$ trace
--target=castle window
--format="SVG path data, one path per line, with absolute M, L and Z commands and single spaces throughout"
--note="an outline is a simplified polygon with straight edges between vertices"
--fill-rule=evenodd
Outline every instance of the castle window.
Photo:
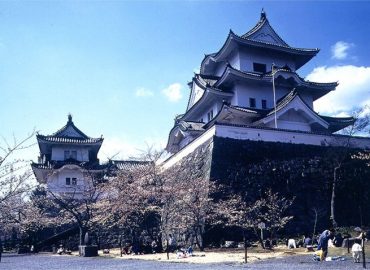
M 212 110 L 210 111 L 209 111 L 207 115 L 208 121 L 212 120 L 213 118 L 213 110 Z
M 69 178 L 66 178 L 66 185 L 71 185 L 71 178 L 67 177 Z
M 70 159 L 71 158 L 77 160 L 77 151 L 71 151 Z
M 72 185 L 77 185 L 77 178 L 72 178 Z
M 65 160 L 70 158 L 70 151 L 66 150 L 64 152 L 64 158 Z
M 263 98 L 261 102 L 262 108 L 262 109 L 266 109 L 267 107 L 267 101 L 264 99 Z
M 255 108 L 256 106 L 256 102 L 255 98 L 249 98 L 249 105 L 251 108 Z
M 266 64 L 257 63 L 253 63 L 253 70 L 256 72 L 262 73 L 266 73 Z

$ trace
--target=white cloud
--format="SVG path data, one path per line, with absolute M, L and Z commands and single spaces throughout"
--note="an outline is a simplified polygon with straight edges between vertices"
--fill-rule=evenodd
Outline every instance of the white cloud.
M 161 151 L 165 146 L 167 142 L 162 136 L 158 136 L 154 135 L 154 136 L 147 137 L 142 139 L 138 139 L 134 140 L 126 137 L 115 137 L 105 138 L 101 148 L 99 152 L 99 158 L 101 162 L 105 162 L 109 159 L 122 160 L 127 160 L 131 158 L 135 159 L 139 159 L 146 154 L 149 149 L 151 149 L 154 151 Z
M 138 97 L 149 97 L 154 96 L 154 93 L 150 90 L 142 87 L 137 89 L 136 90 L 135 95 Z
M 179 101 L 182 97 L 182 93 L 181 92 L 183 87 L 182 86 L 180 83 L 175 83 L 173 84 L 172 84 L 166 88 L 162 90 L 162 92 L 167 98 L 170 102 L 175 102 Z
M 331 48 L 332 54 L 332 58 L 335 59 L 341 60 L 346 59 L 348 55 L 348 51 L 353 45 L 352 43 L 348 43 L 343 41 L 338 41 L 338 42 L 334 44 Z
M 109 159 L 113 159 L 124 160 L 129 158 L 132 157 L 138 156 L 140 152 L 138 146 L 133 143 L 133 142 L 126 138 L 122 138 L 114 137 L 112 138 L 105 138 L 101 148 L 99 152 L 99 159 L 104 162 L 108 160 Z
M 322 114 L 333 115 L 347 115 L 352 111 L 354 107 L 362 107 L 370 104 L 370 67 L 364 67 L 349 65 L 344 66 L 332 66 L 328 67 L 324 66 L 316 68 L 305 78 L 308 80 L 318 82 L 339 82 L 339 86 L 333 91 L 314 102 L 314 106 L 316 111 Z

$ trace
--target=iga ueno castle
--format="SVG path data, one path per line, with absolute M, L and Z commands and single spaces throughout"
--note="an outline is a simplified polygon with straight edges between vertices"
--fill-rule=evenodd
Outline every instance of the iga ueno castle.
M 309 61 L 318 53 L 319 49 L 294 48 L 288 45 L 272 28 L 263 10 L 260 19 L 251 30 L 240 36 L 230 31 L 224 44 L 219 51 L 205 56 L 202 62 L 199 74 L 195 74 L 189 85 L 191 92 L 185 113 L 175 118 L 175 126 L 170 131 L 166 150 L 173 155 L 161 164 L 165 170 L 196 150 L 201 145 L 215 136 L 240 140 L 263 141 L 326 146 L 331 145 L 340 145 L 348 140 L 347 136 L 332 134 L 354 123 L 353 117 L 338 118 L 320 115 L 314 111 L 313 102 L 337 88 L 338 82 L 319 83 L 307 81 L 297 74 L 297 70 Z M 96 156 L 103 142 L 103 138 L 90 138 L 76 127 L 69 116 L 67 124 L 51 136 L 36 135 L 40 150 L 39 162 L 31 165 L 38 181 L 47 185 L 49 190 L 56 193 L 71 194 L 82 193 L 78 187 L 85 187 L 88 179 L 103 177 L 111 165 L 117 169 L 127 169 L 126 165 L 135 166 L 141 162 L 133 161 L 112 161 L 102 166 Z M 370 149 L 370 138 L 351 137 L 351 147 Z
M 195 74 L 189 85 L 191 91 L 186 112 L 175 119 L 175 124 L 170 132 L 166 150 L 174 155 L 162 165 L 166 168 L 171 166 L 194 150 L 213 136 L 243 140 L 262 141 L 318 145 L 337 145 L 349 139 L 346 137 L 332 134 L 354 123 L 353 117 L 338 118 L 320 115 L 314 111 L 313 102 L 336 88 L 337 82 L 320 83 L 307 81 L 297 74 L 297 70 L 309 61 L 318 53 L 319 49 L 296 48 L 290 46 L 273 30 L 263 10 L 260 19 L 256 25 L 248 32 L 240 36 L 230 31 L 224 44 L 218 52 L 206 55 L 202 61 L 199 74 Z M 353 147 L 370 148 L 370 139 L 356 137 L 350 140 Z

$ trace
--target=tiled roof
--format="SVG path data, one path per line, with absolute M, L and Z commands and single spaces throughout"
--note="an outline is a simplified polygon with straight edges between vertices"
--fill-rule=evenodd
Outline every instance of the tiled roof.
M 269 82 L 272 81 L 273 73 L 271 72 L 266 73 L 262 73 L 246 71 L 242 71 L 235 68 L 228 64 L 223 73 L 219 79 L 214 85 L 214 87 L 219 87 L 222 82 L 226 79 L 229 73 L 233 74 L 236 76 L 241 76 L 245 78 L 248 78 L 256 80 L 264 80 Z M 295 72 L 283 68 L 279 68 L 274 70 L 275 81 L 279 73 L 284 74 L 291 76 L 296 79 L 299 86 L 317 88 L 315 89 L 329 91 L 335 88 L 339 84 L 336 82 L 322 83 L 307 81 L 301 77 Z
M 323 116 L 319 116 L 327 122 L 329 123 L 329 129 L 333 132 L 339 131 L 340 130 L 344 128 L 354 124 L 355 120 L 353 117 L 337 117 Z
M 103 138 L 91 138 L 83 139 L 79 138 L 63 137 L 51 136 L 37 135 L 37 139 L 49 142 L 63 143 L 76 144 L 93 144 L 98 143 L 103 141 Z
M 89 170 L 103 170 L 107 169 L 107 165 L 105 164 L 100 164 L 97 162 L 81 162 L 73 160 L 69 160 L 67 161 L 60 161 L 44 163 L 45 164 L 38 163 L 34 163 L 34 161 L 31 165 L 32 168 L 48 170 L 60 169 L 64 166 L 69 165 L 75 165 L 81 167 L 82 169 Z
M 76 134 L 72 137 L 80 137 L 85 139 L 90 138 L 75 126 L 72 120 L 72 116 L 70 113 L 68 116 L 68 120 L 67 124 L 56 132 L 51 135 L 51 136 L 62 137 L 69 137 L 66 131 L 69 129 L 70 129 Z
M 130 160 L 111 160 L 107 163 L 107 167 L 108 165 L 110 169 L 126 170 L 141 169 L 149 166 L 154 163 L 150 161 L 131 160 Z
M 210 54 L 206 54 L 201 63 L 201 71 L 204 72 L 204 66 L 206 61 L 218 61 L 217 59 L 222 52 L 229 46 L 232 40 L 236 42 L 241 45 L 270 49 L 286 53 L 291 54 L 295 57 L 301 57 L 300 60 L 296 59 L 299 63 L 299 66 L 296 67 L 297 69 L 303 65 L 319 52 L 318 48 L 311 49 L 307 48 L 298 48 L 289 46 L 275 31 L 271 26 L 267 20 L 266 15 L 264 11 L 262 11 L 260 20 L 251 30 L 241 36 L 237 35 L 231 29 L 224 43 L 220 50 L 215 53 Z M 263 35 L 263 28 L 266 28 L 270 30 L 274 39 L 276 39 L 276 42 L 269 42 L 265 40 L 255 39 L 257 38 L 253 36 L 257 34 L 260 30 Z
M 354 118 L 352 117 L 335 117 L 325 116 L 321 116 L 323 119 L 330 123 L 352 123 L 354 122 Z
M 320 118 L 328 124 L 329 124 L 329 129 L 331 132 L 335 132 L 344 128 L 354 123 L 354 118 L 352 117 L 336 117 L 322 116 L 317 113 L 307 104 L 305 102 L 302 98 L 300 98 L 303 103 L 318 117 Z M 285 96 L 278 100 L 276 106 L 276 110 L 277 112 L 282 109 L 290 103 L 295 97 L 299 96 L 298 92 L 294 89 Z M 274 108 L 268 112 L 266 116 L 270 116 L 270 115 L 274 114 L 275 110 Z
M 294 90 L 293 90 L 288 93 L 288 94 L 281 98 L 282 99 L 277 100 L 276 105 L 276 111 L 278 111 L 283 108 L 288 104 L 296 97 L 298 93 Z M 266 116 L 268 116 L 274 114 L 275 110 L 274 108 L 268 112 Z
M 262 112 L 265 112 L 265 110 L 253 109 L 254 108 L 243 107 L 239 106 L 229 105 L 229 107 L 243 112 L 252 113 L 258 114 Z
M 273 48 L 274 47 L 284 49 L 288 52 L 305 53 L 311 53 L 316 54 L 320 51 L 319 50 L 318 48 L 311 49 L 307 48 L 302 48 L 292 47 L 288 45 L 283 45 L 269 42 L 265 41 L 257 40 L 244 37 L 244 38 L 237 35 L 238 34 L 233 33 L 233 35 L 241 39 L 246 41 L 252 45 L 266 45 Z
M 217 81 L 220 78 L 217 76 L 205 75 L 201 74 L 197 74 L 197 77 L 204 81 L 207 87 L 207 85 L 208 85 L 212 87 Z
M 72 120 L 72 117 L 69 113 L 68 118 L 68 120 L 67 124 L 56 132 L 51 135 L 46 135 L 48 136 L 38 134 L 37 137 L 38 140 L 41 141 L 56 143 L 80 144 L 92 144 L 101 143 L 103 140 L 103 138 L 91 138 L 85 134 L 75 126 Z
M 265 26 L 269 27 L 274 34 L 277 39 L 278 39 L 280 43 L 284 44 L 284 45 L 289 47 L 289 46 L 276 32 L 271 26 L 266 16 L 266 13 L 262 10 L 260 19 L 256 25 L 253 28 L 243 35 L 240 37 L 247 39 Z
M 204 131 L 203 127 L 204 125 L 205 124 L 201 122 L 189 121 L 180 121 L 179 124 L 180 128 L 184 130 L 195 131 Z

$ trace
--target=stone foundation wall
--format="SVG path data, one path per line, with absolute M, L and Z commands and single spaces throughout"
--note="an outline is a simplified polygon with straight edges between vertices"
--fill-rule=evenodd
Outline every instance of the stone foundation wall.
M 358 151 L 339 148 L 292 144 L 240 140 L 214 137 L 213 142 L 212 161 L 210 179 L 228 187 L 228 192 L 246 192 L 248 198 L 252 201 L 258 198 L 263 192 L 269 188 L 288 198 L 295 198 L 289 214 L 293 215 L 294 219 L 289 223 L 286 229 L 288 234 L 312 232 L 314 219 L 313 208 L 319 211 L 318 229 L 321 230 L 329 226 L 331 190 L 333 178 L 333 171 L 338 161 L 342 161 L 342 166 L 339 170 L 339 179 L 336 190 L 336 219 L 340 226 L 346 226 L 353 225 L 358 226 L 370 224 L 370 167 L 366 166 L 365 162 L 349 158 L 351 154 Z

